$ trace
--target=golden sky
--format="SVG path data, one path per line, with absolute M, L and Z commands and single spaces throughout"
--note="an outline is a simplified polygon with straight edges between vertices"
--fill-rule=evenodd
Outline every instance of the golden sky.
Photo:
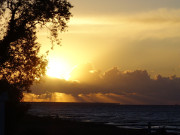
M 74 81 L 85 80 L 90 83 L 92 78 L 84 77 L 82 80 L 83 69 L 80 67 L 86 66 L 90 73 L 97 73 L 101 72 L 101 76 L 108 70 L 114 67 L 119 67 L 119 70 L 123 72 L 127 70 L 133 73 L 136 69 L 142 71 L 147 70 L 148 74 L 151 78 L 159 74 L 166 77 L 174 75 L 180 77 L 180 32 L 180 0 L 69 0 L 75 8 L 71 9 L 73 16 L 68 23 L 68 28 L 66 32 L 60 34 L 61 42 L 61 46 L 56 46 L 50 53 L 48 57 L 49 60 L 48 75 L 61 78 L 62 79 Z M 47 30 L 40 30 L 38 34 L 38 39 L 42 46 L 42 53 L 51 47 L 49 40 L 47 38 Z M 109 91 L 103 98 L 110 102 L 107 98 L 112 97 L 112 93 L 115 93 L 123 99 L 121 94 L 119 93 Z M 95 95 L 101 92 L 99 91 L 89 95 L 85 92 L 87 101 L 91 97 L 97 98 L 103 95 Z M 70 95 L 66 95 L 73 101 L 74 100 Z M 88 68 L 87 65 L 91 65 Z M 57 95 L 60 97 L 63 95 Z M 132 98 L 128 99 L 132 101 Z M 84 95 L 80 92 L 78 93 Z
M 106 71 L 108 69 L 114 66 L 118 66 L 123 70 L 129 70 L 144 69 L 149 71 L 152 75 L 161 74 L 167 76 L 176 74 L 176 75 L 180 76 L 180 64 L 179 60 L 180 56 L 180 33 L 179 35 L 180 27 L 180 0 L 150 0 L 152 1 L 144 0 L 97 0 L 99 1 L 92 0 L 71 0 L 71 2 L 74 7 L 71 11 L 72 11 L 73 16 L 68 23 L 69 27 L 67 32 L 60 34 L 62 47 L 55 47 L 53 51 L 51 51 L 49 58 L 58 61 L 66 61 L 69 70 L 80 64 L 89 63 L 93 64 L 98 70 Z M 50 46 L 47 37 L 47 31 L 43 30 L 42 32 L 39 32 L 39 39 L 43 46 L 43 49 L 49 49 Z

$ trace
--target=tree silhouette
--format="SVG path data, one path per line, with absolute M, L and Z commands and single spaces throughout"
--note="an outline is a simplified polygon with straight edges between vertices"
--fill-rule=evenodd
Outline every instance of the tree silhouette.
M 40 47 L 41 46 L 37 41 L 37 33 L 38 29 L 44 28 L 49 29 L 50 33 L 49 37 L 52 42 L 52 48 L 55 43 L 59 45 L 58 33 L 64 31 L 67 26 L 66 23 L 70 19 L 71 15 L 70 9 L 73 8 L 71 4 L 65 0 L 0 0 L 0 94 L 5 91 L 8 92 L 9 97 L 8 108 L 9 112 L 13 111 L 13 113 L 17 112 L 20 102 L 23 96 L 23 91 L 30 91 L 30 87 L 34 81 L 38 81 L 45 74 L 47 62 L 44 55 L 39 55 Z M 11 113 L 8 117 L 12 115 Z
M 40 44 L 36 41 L 37 37 L 36 33 L 37 29 L 45 27 L 49 29 L 50 33 L 50 40 L 59 44 L 58 35 L 58 31 L 64 31 L 67 26 L 66 23 L 71 17 L 70 8 L 72 8 L 71 4 L 65 0 L 1 0 L 0 5 L 0 20 L 1 24 L 0 43 L 0 75 L 1 79 L 5 79 L 11 84 L 15 85 L 19 89 L 28 91 L 30 86 L 35 80 L 39 80 L 41 76 L 45 73 L 45 69 L 47 62 L 44 56 L 40 56 L 38 55 L 40 47 Z

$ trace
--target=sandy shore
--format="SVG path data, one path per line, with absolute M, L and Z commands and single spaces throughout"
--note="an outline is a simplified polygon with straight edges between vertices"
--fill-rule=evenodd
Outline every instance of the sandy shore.
M 16 128 L 14 132 L 14 135 L 96 135 L 94 134 L 101 135 L 148 135 L 148 131 L 145 129 L 141 130 L 133 129 L 124 129 L 118 128 L 114 126 L 110 125 L 106 125 L 102 123 L 94 123 L 80 122 L 67 120 L 63 120 L 58 118 L 43 117 L 43 118 L 32 116 L 26 116 L 20 121 L 18 125 L 16 125 Z M 163 132 L 157 132 L 159 133 L 154 133 L 151 135 L 159 135 L 163 134 L 170 135 L 175 135 Z

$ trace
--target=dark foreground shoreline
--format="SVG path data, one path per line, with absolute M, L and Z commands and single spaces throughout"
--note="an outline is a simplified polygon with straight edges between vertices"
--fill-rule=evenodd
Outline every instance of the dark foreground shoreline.
M 35 116 L 27 115 L 20 121 L 18 125 L 16 125 L 16 128 L 14 132 L 14 135 L 96 135 L 94 134 L 101 135 L 149 135 L 148 130 L 146 129 L 124 129 L 116 127 L 112 125 L 106 125 L 103 123 L 84 122 L 80 122 L 68 120 L 61 119 L 59 118 L 43 117 L 39 117 Z M 177 135 L 174 133 L 167 133 L 162 130 L 160 130 L 155 133 L 150 133 L 153 135 Z

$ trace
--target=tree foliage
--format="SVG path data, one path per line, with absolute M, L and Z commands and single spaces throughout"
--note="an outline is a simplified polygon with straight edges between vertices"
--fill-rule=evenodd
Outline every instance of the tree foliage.
M 70 10 L 73 6 L 65 0 L 0 0 L 0 94 L 5 91 L 8 93 L 9 100 L 6 104 L 6 134 L 14 134 L 15 125 L 17 125 L 17 121 L 21 118 L 28 108 L 19 102 L 23 99 L 23 91 L 29 91 L 31 86 L 35 80 L 39 80 L 45 73 L 47 62 L 45 55 L 40 55 L 39 53 L 41 45 L 37 41 L 37 31 L 41 28 L 47 28 L 50 32 L 49 39 L 53 42 L 59 43 L 58 37 L 58 33 L 64 31 L 67 26 L 66 23 L 70 19 L 71 15 Z
M 64 0 L 0 0 L 0 23 L 1 21 L 0 30 L 0 80 L 7 80 L 12 86 L 17 88 L 21 91 L 28 91 L 33 82 L 40 79 L 43 74 L 44 76 L 47 62 L 44 55 L 39 56 L 40 45 L 37 41 L 37 30 L 41 28 L 47 28 L 50 32 L 50 40 L 53 42 L 59 43 L 58 37 L 58 33 L 64 31 L 67 26 L 66 23 L 70 19 L 71 15 L 70 8 L 71 10 L 72 6 L 68 1 Z

